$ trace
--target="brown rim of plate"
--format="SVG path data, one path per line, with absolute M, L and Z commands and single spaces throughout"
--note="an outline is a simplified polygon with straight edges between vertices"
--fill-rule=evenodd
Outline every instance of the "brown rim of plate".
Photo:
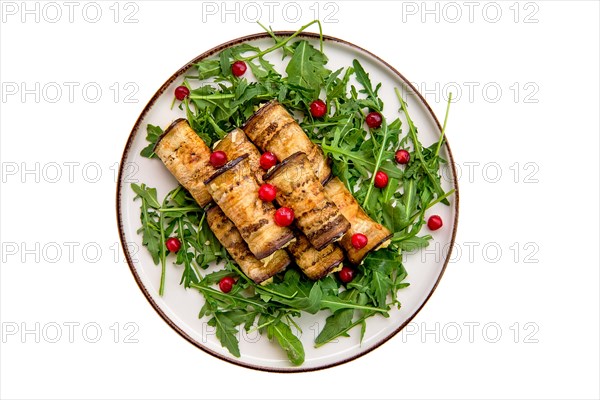
M 117 222 L 121 245 L 129 267 L 138 286 L 150 304 L 163 320 L 175 331 L 190 343 L 201 350 L 223 361 L 250 369 L 268 372 L 287 373 L 309 372 L 326 369 L 350 362 L 376 349 L 393 337 L 408 325 L 427 303 L 435 291 L 441 280 L 449 262 L 456 236 L 459 213 L 459 202 L 460 198 L 456 170 L 453 155 L 447 139 L 444 143 L 452 170 L 453 179 L 452 186 L 455 191 L 454 208 L 455 213 L 449 250 L 439 275 L 427 297 L 414 313 L 402 324 L 390 334 L 380 340 L 370 348 L 348 358 L 318 367 L 278 368 L 259 366 L 247 363 L 230 357 L 210 349 L 194 339 L 178 325 L 169 318 L 153 299 L 152 295 L 144 285 L 136 269 L 128 246 L 123 227 L 121 203 L 122 183 L 123 176 L 127 167 L 125 160 L 128 155 L 142 121 L 153 105 L 172 83 L 196 63 L 225 49 L 247 41 L 270 38 L 269 33 L 263 32 L 242 37 L 226 42 L 203 53 L 189 62 L 173 74 L 160 88 L 149 101 L 136 121 L 127 140 L 120 164 L 118 176 L 116 194 Z M 340 43 L 360 51 L 379 62 L 392 72 L 408 87 L 412 90 L 427 110 L 441 133 L 441 125 L 431 108 L 425 99 L 409 80 L 388 63 L 369 51 L 350 42 L 331 36 L 323 35 L 323 40 Z M 301 32 L 297 37 L 309 38 L 319 40 L 319 34 L 307 32 Z M 291 36 L 296 31 L 274 31 L 275 36 Z
M 209 178 L 204 181 L 204 185 L 207 185 L 215 179 L 224 173 L 231 169 L 244 160 L 250 156 L 246 153 L 245 153 L 235 159 L 228 162 L 211 175 Z
M 300 151 L 294 153 L 275 166 L 273 167 L 263 175 L 263 180 L 265 181 L 271 178 L 279 171 L 290 162 L 299 157 L 303 154 L 305 155 L 305 153 Z

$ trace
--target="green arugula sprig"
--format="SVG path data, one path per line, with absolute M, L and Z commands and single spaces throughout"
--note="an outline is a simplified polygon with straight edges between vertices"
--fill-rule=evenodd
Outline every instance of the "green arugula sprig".
M 142 242 L 152 256 L 154 263 L 161 265 L 161 276 L 159 290 L 159 295 L 163 296 L 166 273 L 166 262 L 168 251 L 166 247 L 166 239 L 171 236 L 175 236 L 181 241 L 181 248 L 177 253 L 175 264 L 184 266 L 181 282 L 187 289 L 193 283 L 198 283 L 201 278 L 200 269 L 205 269 L 214 263 L 228 257 L 226 252 L 215 237 L 204 219 L 204 212 L 191 197 L 180 185 L 167 194 L 161 204 L 157 199 L 157 192 L 155 188 L 148 187 L 144 184 L 140 185 L 134 183 L 130 186 L 136 194 L 135 199 L 141 199 L 141 219 L 142 225 L 138 232 L 143 233 Z
M 237 336 L 240 327 L 249 332 L 258 330 L 280 346 L 294 365 L 304 362 L 304 349 L 297 334 L 303 333 L 295 321 L 303 312 L 328 314 L 325 325 L 315 340 L 315 346 L 319 347 L 337 338 L 348 336 L 351 330 L 360 326 L 360 340 L 364 337 L 367 319 L 378 314 L 386 317 L 392 307 L 401 307 L 397 294 L 399 290 L 408 286 L 401 253 L 426 247 L 433 238 L 429 235 L 418 236 L 425 221 L 425 212 L 440 202 L 446 204 L 453 191 L 446 192 L 442 189 L 439 168 L 444 161 L 439 153 L 444 140 L 450 101 L 447 108 L 440 140 L 429 147 L 422 146 L 404 100 L 396 88 L 399 105 L 398 115 L 389 123 L 379 93 L 381 83 L 374 84 L 358 60 L 354 60 L 351 66 L 332 71 L 327 68 L 328 60 L 323 51 L 322 33 L 318 50 L 307 40 L 297 38 L 303 30 L 319 22 L 314 20 L 289 37 L 277 37 L 273 31 L 265 28 L 275 43 L 265 50 L 245 43 L 226 49 L 216 57 L 195 64 L 195 73 L 186 77 L 184 83 L 190 90 L 190 96 L 180 103 L 191 126 L 209 146 L 246 121 L 262 103 L 275 98 L 297 116 L 303 116 L 298 122 L 313 141 L 319 144 L 332 161 L 332 169 L 372 218 L 389 228 L 394 233 L 389 247 L 369 254 L 357 269 L 355 279 L 345 286 L 331 275 L 316 282 L 309 281 L 295 266 L 276 276 L 269 285 L 258 285 L 244 275 L 212 234 L 206 223 L 204 214 L 182 187 L 170 191 L 162 202 L 158 202 L 156 190 L 145 185 L 131 185 L 141 202 L 142 241 L 151 254 L 155 264 L 161 264 L 161 284 L 159 292 L 163 295 L 167 252 L 164 240 L 172 234 L 180 238 L 182 245 L 174 264 L 183 266 L 181 283 L 200 292 L 206 300 L 198 316 L 208 319 L 222 345 L 235 357 L 241 356 Z M 314 119 L 309 112 L 310 102 L 324 95 L 329 112 L 322 118 Z M 254 77 L 253 81 L 232 76 L 230 65 L 237 60 L 245 61 Z M 140 155 L 154 158 L 152 148 L 163 130 L 148 124 L 148 145 Z M 394 152 L 399 148 L 411 149 L 411 162 L 401 169 L 394 161 Z M 366 130 L 365 117 L 372 110 L 382 114 L 383 122 L 380 128 Z M 264 56 L 278 51 L 287 62 L 284 76 Z M 237 282 L 231 292 L 223 293 L 215 287 L 224 276 L 233 276 Z M 379 189 L 373 187 L 374 174 L 381 169 L 389 175 L 387 188 Z M 225 266 L 207 273 L 202 271 L 214 264 Z M 403 129 L 401 115 L 405 117 L 407 128 Z M 359 86 L 350 84 L 353 77 Z

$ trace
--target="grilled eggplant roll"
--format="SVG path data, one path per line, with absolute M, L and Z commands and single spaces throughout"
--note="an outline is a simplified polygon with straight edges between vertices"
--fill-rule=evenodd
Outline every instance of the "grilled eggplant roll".
M 250 140 L 262 150 L 272 152 L 281 162 L 298 151 L 306 154 L 315 173 L 322 184 L 330 178 L 331 169 L 320 147 L 314 144 L 286 109 L 278 101 L 273 100 L 262 107 L 251 117 L 242 128 Z
M 254 172 L 250 168 L 248 155 L 244 154 L 226 164 L 205 181 L 208 190 L 216 203 L 228 218 L 235 224 L 244 240 L 255 257 L 260 260 L 269 256 L 289 243 L 294 237 L 290 228 L 277 226 L 274 221 L 275 207 L 271 202 L 263 202 L 258 196 L 259 185 L 253 176 Z
M 344 258 L 344 254 L 340 247 L 335 244 L 330 244 L 320 251 L 316 250 L 302 233 L 296 232 L 296 241 L 290 244 L 287 248 L 297 264 L 302 271 L 309 279 L 316 280 L 321 279 L 341 266 Z
M 262 182 L 262 176 L 264 172 L 260 165 L 260 161 L 261 153 L 257 148 L 247 137 L 241 129 L 236 128 L 224 138 L 218 142 L 214 149 L 216 151 L 222 151 L 226 153 L 229 160 L 232 160 L 244 154 L 248 154 L 250 168 L 255 172 L 255 177 L 260 185 Z
M 340 211 L 336 204 L 327 198 L 323 187 L 314 173 L 309 160 L 304 153 L 298 152 L 292 155 L 273 168 L 265 175 L 264 180 L 277 188 L 276 201 L 280 206 L 291 208 L 294 212 L 296 225 L 316 250 L 321 250 L 334 241 L 342 237 L 350 228 L 350 224 Z
M 154 151 L 182 186 L 185 187 L 200 206 L 205 206 L 212 201 L 212 199 L 203 182 L 215 171 L 209 162 L 211 151 L 204 142 L 193 130 L 185 119 L 177 119 L 168 127 L 160 138 L 155 146 Z
M 218 206 L 214 205 L 206 211 L 207 222 L 210 228 L 220 242 L 231 256 L 238 264 L 245 275 L 246 275 L 255 282 L 260 284 L 284 269 L 290 264 L 291 260 L 289 256 L 285 250 L 277 250 L 268 259 L 259 260 L 254 256 L 241 236 L 234 224 L 223 212 Z
M 329 199 L 335 203 L 342 213 L 351 223 L 351 229 L 345 234 L 340 243 L 346 252 L 347 259 L 353 264 L 360 264 L 363 259 L 369 252 L 382 247 L 387 247 L 392 234 L 389 230 L 380 224 L 374 221 L 365 213 L 352 195 L 338 178 L 334 177 L 325 186 L 325 192 Z M 360 249 L 356 249 L 352 246 L 351 239 L 355 233 L 361 233 L 367 236 L 368 242 L 364 248 Z

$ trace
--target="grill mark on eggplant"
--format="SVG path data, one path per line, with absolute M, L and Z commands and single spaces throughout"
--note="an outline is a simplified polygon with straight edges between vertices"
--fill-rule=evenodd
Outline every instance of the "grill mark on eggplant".
M 325 257 L 329 256 L 331 254 L 335 251 L 336 246 L 332 245 L 330 246 L 326 246 L 325 249 L 321 250 L 319 253 L 319 257 L 317 258 L 318 257 L 313 258 L 313 261 L 308 266 L 313 267 L 320 263 L 322 258 Z M 311 249 L 310 243 L 306 242 L 307 246 L 304 246 L 301 251 L 305 252 Z
M 269 138 L 264 141 L 264 146 L 265 148 L 269 148 L 269 144 L 274 141 L 276 141 L 279 136 L 288 128 L 293 124 L 297 124 L 296 123 L 295 121 L 289 121 L 280 126 L 279 125 L 279 129 L 277 129 L 277 123 L 274 133 L 271 134 Z
M 328 200 L 329 201 L 325 202 L 323 206 L 318 207 L 311 210 L 307 210 L 301 213 L 299 217 L 305 216 L 308 214 L 312 212 L 320 212 L 327 211 L 327 210 L 331 211 L 331 208 L 336 205 L 332 202 Z M 323 221 L 319 220 L 317 220 L 324 224 L 324 221 L 330 219 L 325 217 Z M 330 213 L 333 214 L 333 212 Z
M 244 226 L 240 231 L 242 234 L 242 236 L 255 232 L 262 227 L 268 224 L 268 221 L 265 219 L 261 219 L 256 222 L 249 225 Z
M 268 148 L 268 144 L 273 136 L 274 136 L 277 131 L 278 133 L 279 124 L 276 122 L 271 122 L 262 132 L 259 143 L 257 143 L 261 148 L 266 149 Z

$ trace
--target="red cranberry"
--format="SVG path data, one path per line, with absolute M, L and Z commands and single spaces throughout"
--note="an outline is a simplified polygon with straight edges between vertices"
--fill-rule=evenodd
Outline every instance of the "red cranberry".
M 363 248 L 367 245 L 368 241 L 368 240 L 367 236 L 361 233 L 355 233 L 351 238 L 351 243 L 354 248 L 358 250 Z
M 187 97 L 189 96 L 190 92 L 190 90 L 185 86 L 179 86 L 175 89 L 174 93 L 177 100 L 182 101 Z
M 316 118 L 318 118 L 322 117 L 326 114 L 327 110 L 327 108 L 326 104 L 322 100 L 318 99 L 311 102 L 310 107 L 310 111 L 312 116 Z
M 225 152 L 221 151 L 214 151 L 210 156 L 210 164 L 215 168 L 219 168 L 226 164 L 227 162 L 227 156 Z
M 396 151 L 395 155 L 395 159 L 398 164 L 407 164 L 410 160 L 410 154 L 407 150 L 401 149 Z
M 430 230 L 434 231 L 439 229 L 443 226 L 443 222 L 440 216 L 438 215 L 432 215 L 428 220 L 427 225 Z
M 272 167 L 277 164 L 277 159 L 275 155 L 270 152 L 266 152 L 261 155 L 260 160 L 260 164 L 262 169 L 266 170 L 270 169 Z
M 222 278 L 219 283 L 219 287 L 221 291 L 225 293 L 229 293 L 232 289 L 234 284 L 235 284 L 235 281 L 233 277 L 228 276 L 223 278 Z
M 258 193 L 259 197 L 262 201 L 269 202 L 273 201 L 276 197 L 276 187 L 270 184 L 262 184 L 259 189 Z
M 175 237 L 169 237 L 165 242 L 165 244 L 167 248 L 170 252 L 175 253 L 179 251 L 181 247 L 181 243 L 179 239 Z
M 354 269 L 351 268 L 347 266 L 345 266 L 339 271 L 338 275 L 340 280 L 344 283 L 348 283 L 352 281 L 354 277 L 355 273 Z
M 383 188 L 387 186 L 388 182 L 388 177 L 386 173 L 382 171 L 378 171 L 375 176 L 374 185 L 375 187 L 379 188 Z
M 380 113 L 376 112 L 370 112 L 366 117 L 366 122 L 369 127 L 373 129 L 376 128 L 380 127 L 382 123 L 382 117 Z
M 237 77 L 243 76 L 247 69 L 246 63 L 242 61 L 236 61 L 232 64 L 231 68 L 233 75 Z
M 280 207 L 275 213 L 275 217 L 274 215 L 275 223 L 279 226 L 284 227 L 288 226 L 293 222 L 294 218 L 294 214 L 293 210 L 287 207 Z

